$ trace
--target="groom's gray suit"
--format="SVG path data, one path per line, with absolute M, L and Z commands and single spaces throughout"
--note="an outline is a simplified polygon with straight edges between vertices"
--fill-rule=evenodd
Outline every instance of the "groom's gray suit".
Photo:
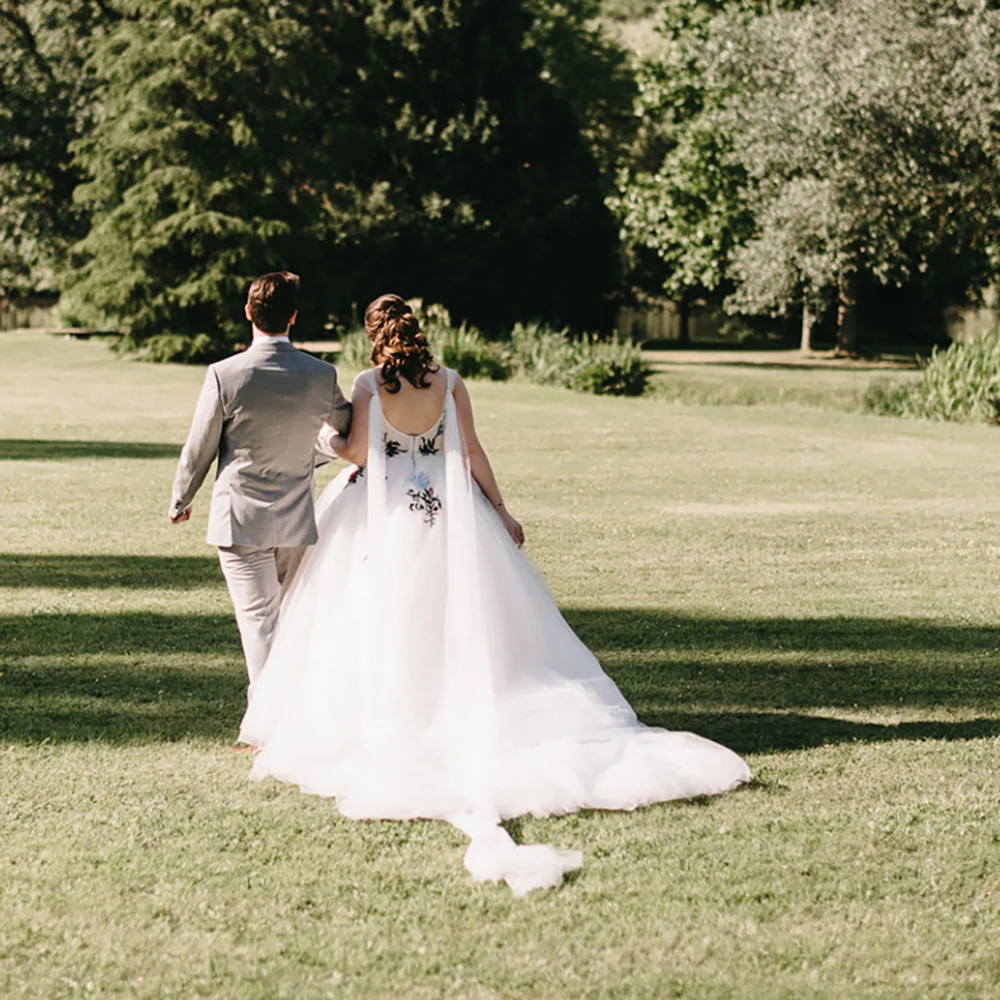
M 219 458 L 209 515 L 207 542 L 219 548 L 220 560 L 234 606 L 252 687 L 264 665 L 277 624 L 282 595 L 307 547 L 317 542 L 313 497 L 313 474 L 319 431 L 327 423 L 344 435 L 349 430 L 352 408 L 341 392 L 334 367 L 292 346 L 287 339 L 256 339 L 250 349 L 209 367 L 174 482 L 170 514 L 176 520 L 189 506 L 215 459 Z

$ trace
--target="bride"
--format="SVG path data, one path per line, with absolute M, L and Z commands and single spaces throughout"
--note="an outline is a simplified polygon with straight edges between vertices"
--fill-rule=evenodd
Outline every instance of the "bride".
M 319 536 L 286 598 L 276 638 L 264 671 L 254 685 L 239 738 L 260 748 L 251 776 L 273 776 L 317 795 L 335 797 L 340 813 L 351 818 L 434 818 L 450 822 L 470 836 L 465 865 L 476 880 L 505 880 L 517 894 L 560 884 L 564 873 L 582 865 L 582 853 L 514 844 L 500 821 L 528 813 L 544 816 L 586 809 L 630 809 L 656 802 L 724 792 L 750 779 L 749 768 L 732 750 L 693 734 L 645 727 L 560 614 L 544 583 L 521 553 L 522 528 L 506 509 L 485 452 L 476 437 L 469 394 L 458 373 L 435 364 L 415 316 L 400 296 L 384 295 L 368 306 L 365 319 L 373 367 L 356 378 L 353 391 L 354 422 L 347 440 L 333 434 L 330 445 L 350 464 L 324 491 L 317 509 Z

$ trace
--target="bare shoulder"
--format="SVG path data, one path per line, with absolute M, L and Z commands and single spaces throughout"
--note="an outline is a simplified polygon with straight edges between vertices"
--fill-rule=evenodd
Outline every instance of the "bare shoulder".
M 438 405 L 442 405 L 449 388 L 450 380 L 449 370 L 444 366 L 439 364 L 436 369 L 427 373 L 426 378 L 426 388 L 431 390 L 431 396 L 438 401 Z
M 450 377 L 449 373 L 451 370 L 439 364 L 435 370 L 428 372 L 427 376 L 428 384 L 437 388 L 442 388 L 446 390 Z M 458 377 L 456 372 L 454 378 Z

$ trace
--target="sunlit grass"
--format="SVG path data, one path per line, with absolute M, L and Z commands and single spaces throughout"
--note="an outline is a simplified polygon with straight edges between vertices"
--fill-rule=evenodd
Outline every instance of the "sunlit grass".
M 114 360 L 100 344 L 9 333 L 0 381 L 0 996 L 13 998 L 112 997 L 311 998 L 338 997 L 728 998 L 987 997 L 997 994 L 1000 877 L 1000 686 L 998 431 L 882 419 L 813 405 L 831 386 L 813 371 L 751 376 L 772 396 L 755 406 L 681 404 L 672 398 L 607 399 L 521 385 L 473 384 L 478 423 L 512 511 L 525 521 L 531 551 L 570 620 L 649 723 L 698 730 L 747 754 L 758 780 L 737 794 L 625 813 L 521 821 L 522 837 L 585 851 L 584 870 L 560 890 L 515 900 L 505 887 L 473 884 L 462 867 L 463 838 L 444 824 L 343 821 L 332 805 L 281 785 L 247 783 L 248 760 L 227 750 L 242 712 L 244 679 L 235 625 L 213 550 L 203 543 L 207 496 L 197 498 L 193 523 L 173 528 L 165 519 L 170 483 L 203 372 Z

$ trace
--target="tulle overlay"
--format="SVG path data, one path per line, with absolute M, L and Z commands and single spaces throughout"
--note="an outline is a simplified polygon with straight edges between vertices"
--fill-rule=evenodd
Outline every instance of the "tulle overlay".
M 251 776 L 273 776 L 317 795 L 335 797 L 341 814 L 354 818 L 434 818 L 450 822 L 471 837 L 465 865 L 477 880 L 505 880 L 517 894 L 557 884 L 583 861 L 579 852 L 562 852 L 546 845 L 515 845 L 499 820 L 526 814 L 545 816 L 587 808 L 624 809 L 679 798 L 725 792 L 750 778 L 748 767 L 733 751 L 693 734 L 646 728 L 566 623 L 539 575 L 509 537 L 493 508 L 470 479 L 451 389 L 455 375 L 451 371 L 442 421 L 421 435 L 404 435 L 383 420 L 377 391 L 371 401 L 367 467 L 345 470 L 328 486 L 318 504 L 319 542 L 309 553 L 283 606 L 278 633 L 264 672 L 253 688 L 240 737 L 260 747 Z

